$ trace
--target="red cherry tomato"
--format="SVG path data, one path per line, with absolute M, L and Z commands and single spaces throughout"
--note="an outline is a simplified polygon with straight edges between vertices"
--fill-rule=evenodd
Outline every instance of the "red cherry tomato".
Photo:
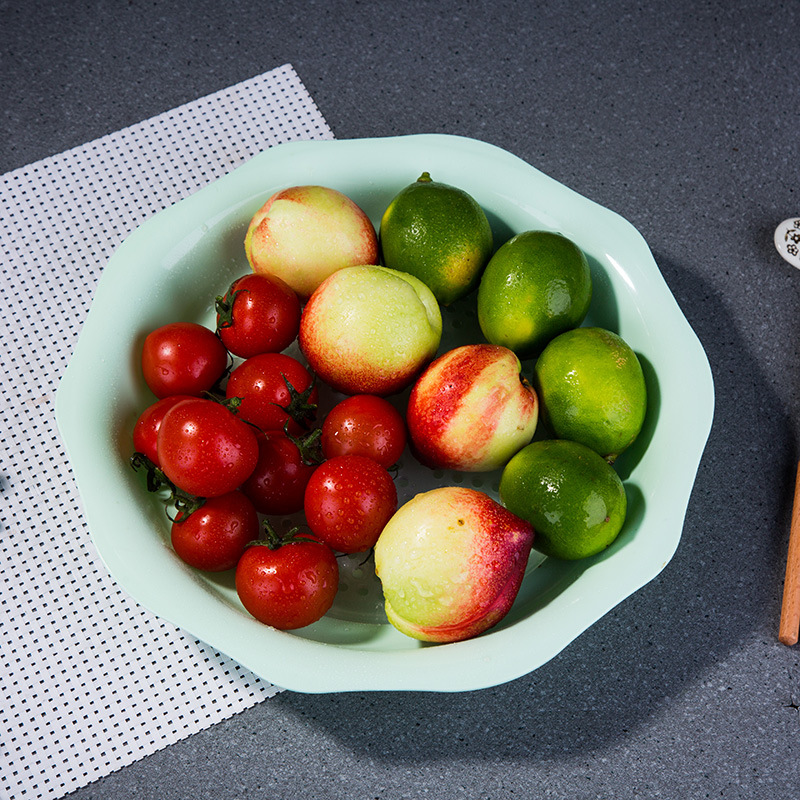
M 259 454 L 255 468 L 250 476 L 242 485 L 242 490 L 260 513 L 270 515 L 287 515 L 303 510 L 305 488 L 318 465 L 312 454 L 307 454 L 302 444 L 305 438 L 300 438 L 301 446 L 291 439 L 282 431 L 258 432 Z M 305 464 L 304 457 L 311 462 Z
M 224 373 L 228 363 L 228 353 L 221 341 L 212 331 L 199 324 L 188 322 L 175 322 L 163 326 L 153 331 L 146 337 L 142 350 L 141 364 L 145 382 L 158 398 L 179 394 L 198 396 L 212 388 Z
M 347 553 L 363 552 L 373 547 L 386 524 L 397 509 L 398 498 L 395 485 L 388 471 L 378 463 L 364 456 L 348 455 L 333 458 L 320 465 L 312 476 L 306 488 L 304 508 L 307 522 L 313 534 L 336 551 Z
M 214 401 L 200 398 L 192 398 L 176 404 L 164 415 L 158 434 L 158 459 L 164 473 L 177 487 L 190 494 L 201 497 L 219 496 L 238 488 L 252 473 L 258 458 L 258 446 L 255 431 L 224 406 Z
M 337 560 L 330 548 L 320 542 L 299 539 L 278 545 L 259 544 L 249 547 L 239 560 L 235 575 L 235 583 L 238 595 L 246 610 L 259 621 L 282 630 L 290 630 L 306 626 L 320 619 L 332 606 L 338 587 L 339 572 Z
M 302 419 L 313 419 L 315 414 L 318 392 L 310 372 L 295 358 L 281 353 L 265 353 L 248 358 L 232 371 L 226 387 L 227 398 L 241 398 L 238 414 L 240 418 L 248 421 L 265 431 L 282 430 L 288 419 L 290 432 L 297 434 L 304 430 Z M 287 385 L 287 380 L 295 392 L 294 397 Z M 291 409 L 288 414 L 283 408 Z
M 231 569 L 235 567 L 248 544 L 259 537 L 259 522 L 257 513 L 251 502 L 238 490 L 207 499 L 201 507 L 187 516 L 179 513 L 171 528 L 171 542 L 176 553 L 187 564 L 198 569 L 211 572 L 217 572 Z
M 133 435 L 133 444 L 136 451 L 142 453 L 156 466 L 160 466 L 157 451 L 157 434 L 164 416 L 168 410 L 178 402 L 185 399 L 190 399 L 190 395 L 174 395 L 157 401 L 142 412 L 134 426 Z
M 294 291 L 282 280 L 276 276 L 260 274 L 248 274 L 234 281 L 225 296 L 217 299 L 217 331 L 223 343 L 230 352 L 245 359 L 261 353 L 282 351 L 292 343 L 298 335 L 301 311 L 300 301 Z
M 331 410 L 323 422 L 321 442 L 323 452 L 327 458 L 345 455 L 360 455 L 370 457 L 386 468 L 396 464 L 406 445 L 407 435 L 405 423 L 401 414 L 390 402 L 381 397 L 370 395 L 355 395 L 340 402 Z

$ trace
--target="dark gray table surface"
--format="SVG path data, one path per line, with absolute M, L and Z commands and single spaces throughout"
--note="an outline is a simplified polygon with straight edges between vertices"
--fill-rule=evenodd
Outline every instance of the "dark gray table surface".
M 631 221 L 644 235 L 669 286 L 708 353 L 716 386 L 715 422 L 693 491 L 678 552 L 663 572 L 536 672 L 500 687 L 464 694 L 385 693 L 308 696 L 287 692 L 74 793 L 73 798 L 381 798 L 800 798 L 800 652 L 776 641 L 800 422 L 800 274 L 778 257 L 771 240 L 777 222 L 800 213 L 800 6 L 797 2 L 518 2 L 256 2 L 68 0 L 53 4 L 0 0 L 0 173 L 66 149 L 281 65 L 291 62 L 338 139 L 439 131 L 473 137 L 504 147 L 541 170 Z

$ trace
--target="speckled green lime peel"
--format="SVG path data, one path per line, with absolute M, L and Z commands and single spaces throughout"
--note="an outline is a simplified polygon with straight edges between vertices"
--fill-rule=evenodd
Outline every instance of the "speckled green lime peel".
M 509 153 L 484 143 L 452 135 L 418 135 L 398 138 L 288 143 L 269 149 L 214 184 L 149 219 L 120 246 L 103 271 L 90 312 L 56 396 L 57 421 L 74 469 L 95 547 L 114 578 L 140 604 L 220 650 L 265 679 L 281 687 L 304 692 L 388 690 L 464 691 L 510 681 L 541 666 L 622 600 L 654 578 L 668 563 L 678 545 L 688 501 L 713 418 L 713 383 L 706 355 L 665 283 L 643 238 L 627 221 L 570 190 Z M 315 183 L 342 190 L 366 210 L 376 227 L 391 198 L 423 171 L 473 194 L 488 214 L 498 244 L 518 231 L 540 228 L 557 231 L 574 240 L 589 256 L 595 292 L 586 324 L 614 329 L 635 349 L 645 368 L 650 404 L 642 435 L 616 462 L 629 494 L 629 515 L 621 535 L 607 552 L 583 562 L 532 561 L 513 610 L 498 627 L 474 640 L 428 647 L 393 630 L 375 602 L 375 582 L 358 567 L 347 566 L 347 586 L 330 615 L 309 628 L 289 633 L 272 630 L 251 619 L 237 601 L 231 575 L 208 578 L 183 565 L 170 550 L 163 506 L 147 494 L 128 464 L 132 423 L 152 398 L 140 377 L 136 355 L 146 332 L 169 320 L 192 319 L 213 325 L 212 298 L 235 277 L 248 271 L 242 243 L 249 218 L 271 193 L 286 186 Z M 431 488 L 459 476 L 433 476 L 407 459 L 402 473 L 406 492 Z M 473 311 L 464 307 L 447 311 L 461 338 L 473 324 L 475 341 L 482 340 Z

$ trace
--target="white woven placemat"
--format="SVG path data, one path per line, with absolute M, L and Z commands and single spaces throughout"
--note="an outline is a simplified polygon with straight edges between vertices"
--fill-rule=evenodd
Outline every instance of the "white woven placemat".
M 227 173 L 266 147 L 291 140 L 334 137 L 290 64 L 98 140 L 0 177 L 1 314 L 3 335 L 0 368 L 3 377 L 0 482 L 0 788 L 1 800 L 59 797 L 277 693 L 277 689 L 204 644 L 144 610 L 114 584 L 94 550 L 71 471 L 55 425 L 54 394 L 84 320 L 101 270 L 117 245 L 143 220 Z

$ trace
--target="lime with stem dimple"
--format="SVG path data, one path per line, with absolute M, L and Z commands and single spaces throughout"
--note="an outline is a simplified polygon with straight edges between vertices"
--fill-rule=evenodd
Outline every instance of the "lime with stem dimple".
M 476 286 L 482 271 L 492 253 L 493 243 L 492 231 L 485 212 L 473 197 L 460 188 L 432 180 L 429 172 L 424 172 L 417 181 L 401 190 L 393 199 L 383 214 L 379 232 L 380 249 L 384 265 L 392 269 L 412 274 L 427 285 L 441 304 L 448 305 L 467 294 Z

